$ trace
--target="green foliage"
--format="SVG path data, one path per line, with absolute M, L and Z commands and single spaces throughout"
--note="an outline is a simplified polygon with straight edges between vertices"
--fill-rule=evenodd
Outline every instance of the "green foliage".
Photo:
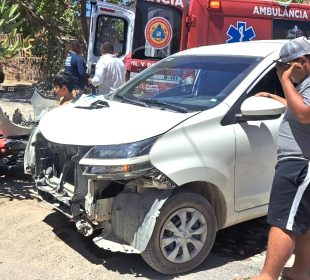
M 18 28 L 22 25 L 24 20 L 20 19 L 20 12 L 18 12 L 18 5 L 16 4 L 9 6 L 7 5 L 6 0 L 2 0 L 0 7 L 0 32 L 2 39 L 0 42 L 0 60 L 6 59 L 15 56 L 19 52 L 23 50 L 25 51 L 29 49 L 30 47 L 29 41 L 29 37 L 22 41 L 17 40 L 16 34 L 17 36 Z
M 85 38 L 82 32 L 81 24 L 80 9 L 80 4 L 83 0 L 76 1 L 72 0 L 6 0 L 14 4 L 18 3 L 20 5 L 22 15 L 25 20 L 22 24 L 24 34 L 29 36 L 34 39 L 32 45 L 32 55 L 44 58 L 44 60 L 48 76 L 51 76 L 60 71 L 63 67 L 63 62 L 66 54 L 65 49 L 66 42 L 67 42 L 73 39 L 78 39 L 85 43 Z
M 121 2 L 121 0 L 110 0 L 106 2 L 114 4 L 120 4 Z
M 73 30 L 81 30 L 79 25 L 72 9 L 70 11 L 69 9 L 64 11 L 55 5 L 53 6 L 54 3 L 50 1 L 50 4 L 44 5 L 40 11 L 37 11 L 45 20 L 48 26 L 40 28 L 39 29 L 36 34 L 36 39 L 33 46 L 33 55 L 43 57 L 45 58 L 48 74 L 52 75 L 58 72 L 63 66 L 63 62 L 65 54 L 65 43 L 71 39 L 77 36 Z M 51 19 L 50 14 L 53 9 L 55 10 L 55 16 L 59 21 L 60 24 L 57 26 L 63 26 L 63 30 L 56 30 L 53 26 L 53 22 L 50 22 Z
M 88 30 L 85 12 L 86 0 L 6 0 L 9 5 L 13 6 L 17 3 L 20 7 L 21 17 L 25 19 L 21 24 L 25 36 L 29 36 L 34 39 L 32 46 L 31 51 L 34 56 L 38 56 L 44 58 L 48 76 L 51 76 L 60 71 L 63 67 L 64 60 L 66 55 L 66 46 L 69 41 L 73 39 L 77 39 L 85 43 L 85 51 L 87 48 Z M 110 0 L 107 2 L 119 3 L 122 1 L 120 0 Z

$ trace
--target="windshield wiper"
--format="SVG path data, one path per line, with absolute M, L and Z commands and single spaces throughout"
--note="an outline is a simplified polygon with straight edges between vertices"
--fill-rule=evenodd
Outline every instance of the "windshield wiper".
M 141 106 L 146 107 L 150 107 L 143 101 L 135 100 L 128 98 L 124 96 L 116 95 L 114 95 L 112 99 L 115 98 L 122 100 L 124 102 L 132 104 Z
M 178 112 L 185 113 L 189 112 L 189 110 L 185 107 L 177 105 L 164 102 L 158 100 L 150 99 L 142 99 L 143 102 L 149 104 L 161 106 L 164 110 L 166 108 L 174 110 Z

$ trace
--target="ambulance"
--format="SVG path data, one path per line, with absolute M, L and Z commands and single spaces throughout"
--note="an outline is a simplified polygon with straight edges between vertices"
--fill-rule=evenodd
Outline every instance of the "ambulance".
M 131 62 L 131 72 L 138 72 L 148 67 L 158 60 L 182 50 L 199 46 L 267 39 L 284 39 L 301 35 L 310 36 L 310 10 L 309 1 L 237 0 L 137 0 L 135 12 L 135 18 Z

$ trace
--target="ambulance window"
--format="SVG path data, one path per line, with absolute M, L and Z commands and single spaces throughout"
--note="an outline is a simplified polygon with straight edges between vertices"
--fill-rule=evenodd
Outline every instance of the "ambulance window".
M 132 58 L 142 59 L 147 58 L 160 59 L 177 52 L 180 50 L 181 30 L 181 24 L 182 14 L 180 9 L 148 2 L 138 2 L 136 9 L 135 23 Z
M 145 43 L 145 56 L 150 57 L 158 57 L 163 58 L 171 54 L 171 46 L 168 44 L 166 47 L 159 49 L 154 48 L 147 40 Z M 160 16 L 163 17 L 168 20 L 171 25 L 173 25 L 174 19 L 173 14 L 171 11 L 167 10 L 163 10 L 160 8 L 156 9 L 150 10 L 149 9 L 147 17 L 148 21 L 149 22 L 152 18 Z M 162 30 L 165 28 L 159 24 L 156 32 L 161 36 L 166 36 L 163 34 L 159 34 L 166 31 Z
M 290 31 L 295 29 L 298 28 L 304 36 L 309 37 L 310 37 L 310 22 L 308 21 L 304 21 L 286 20 L 274 19 L 273 22 L 273 39 L 287 39 Z
M 97 56 L 101 56 L 100 49 L 101 43 L 107 41 L 113 44 L 114 48 L 114 53 L 118 56 L 125 54 L 126 48 L 126 37 L 127 29 L 128 25 L 125 19 L 110 16 L 102 15 L 97 17 L 96 30 L 95 40 L 94 55 Z

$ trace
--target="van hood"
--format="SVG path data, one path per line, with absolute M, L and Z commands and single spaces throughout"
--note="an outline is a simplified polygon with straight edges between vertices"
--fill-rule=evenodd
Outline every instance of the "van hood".
M 81 108 L 75 103 L 64 105 L 54 109 L 43 116 L 39 124 L 39 128 L 44 137 L 48 140 L 55 143 L 71 145 L 88 146 L 118 144 L 129 143 L 138 141 L 159 135 L 165 132 L 196 113 L 179 113 L 161 110 L 153 108 L 147 108 L 129 104 L 108 100 L 107 102 L 109 106 L 98 109 L 90 109 L 89 107 Z

